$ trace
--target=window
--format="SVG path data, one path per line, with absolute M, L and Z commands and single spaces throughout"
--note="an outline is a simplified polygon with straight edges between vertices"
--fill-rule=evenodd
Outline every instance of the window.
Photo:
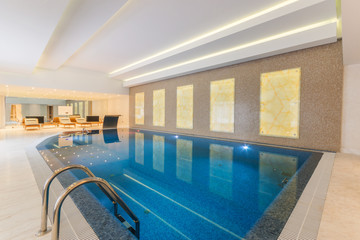
M 79 102 L 79 113 L 81 117 L 84 117 L 84 102 Z

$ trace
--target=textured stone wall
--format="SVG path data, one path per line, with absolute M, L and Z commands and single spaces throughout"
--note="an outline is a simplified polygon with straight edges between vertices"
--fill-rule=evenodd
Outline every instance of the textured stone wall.
M 331 151 L 339 151 L 341 140 L 342 95 L 343 85 L 343 74 L 342 49 L 341 40 L 336 43 L 330 44 L 275 56 L 207 71 L 192 74 L 130 88 L 130 126 L 138 128 L 214 137 L 226 138 L 271 144 Z M 301 67 L 300 123 L 299 139 L 259 136 L 260 88 L 260 75 L 263 73 L 287 69 L 297 68 Z M 222 133 L 210 131 L 210 81 L 235 78 L 235 133 Z M 176 87 L 188 84 L 194 84 L 194 112 L 193 129 L 176 129 Z M 152 106 L 153 90 L 166 89 L 165 110 L 165 127 L 153 127 L 153 111 Z M 136 92 L 145 92 L 145 125 L 135 125 L 134 116 L 134 97 Z

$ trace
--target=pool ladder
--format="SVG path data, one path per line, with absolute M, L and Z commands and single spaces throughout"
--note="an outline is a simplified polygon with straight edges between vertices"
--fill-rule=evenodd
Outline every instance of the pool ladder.
M 63 203 L 66 198 L 72 191 L 81 186 L 85 184 L 91 183 L 95 183 L 102 191 L 112 202 L 114 206 L 114 214 L 128 229 L 131 232 L 139 239 L 140 229 L 140 222 L 136 216 L 119 196 L 110 185 L 108 182 L 101 178 L 96 177 L 88 168 L 82 165 L 71 165 L 55 170 L 52 176 L 47 179 L 43 187 L 42 194 L 42 204 L 41 221 L 41 225 L 40 229 L 36 235 L 40 237 L 52 231 L 52 240 L 59 240 L 60 216 L 61 208 Z M 86 173 L 89 177 L 77 181 L 67 187 L 59 197 L 56 202 L 54 207 L 53 216 L 53 229 L 47 226 L 48 207 L 49 197 L 49 189 L 52 182 L 59 174 L 70 169 L 77 169 L 81 170 Z M 135 224 L 135 230 L 117 211 L 117 204 L 119 204 L 123 209 L 131 218 Z

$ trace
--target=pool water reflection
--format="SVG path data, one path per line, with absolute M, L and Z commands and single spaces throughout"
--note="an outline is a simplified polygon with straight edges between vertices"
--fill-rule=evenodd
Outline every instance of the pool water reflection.
M 295 175 L 313 153 L 309 152 L 209 139 L 130 129 L 119 129 L 115 130 L 106 130 L 85 135 L 72 133 L 68 136 L 55 136 L 46 140 L 37 147 L 48 163 L 56 161 L 59 167 L 71 164 L 81 164 L 88 167 L 97 176 L 103 178 L 109 182 L 138 217 L 141 224 L 141 239 L 240 239 L 244 238 L 290 181 L 296 181 Z M 102 193 L 94 188 L 90 187 L 101 203 L 111 210 L 112 205 Z M 295 205 L 298 197 L 293 191 L 288 191 L 290 195 L 286 197 Z M 292 186 L 297 186 L 296 182 Z

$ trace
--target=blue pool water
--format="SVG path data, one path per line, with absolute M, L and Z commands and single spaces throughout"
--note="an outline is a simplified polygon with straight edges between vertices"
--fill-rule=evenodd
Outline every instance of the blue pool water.
M 233 142 L 130 129 L 118 129 L 101 131 L 86 135 L 72 133 L 67 136 L 53 136 L 39 145 L 38 149 L 48 162 L 56 160 L 59 166 L 74 164 L 81 164 L 87 167 L 97 176 L 105 179 L 111 184 L 120 196 L 140 219 L 141 231 L 141 239 L 244 239 L 272 205 L 273 201 L 290 185 L 295 188 L 300 184 L 300 180 L 294 177 L 313 154 L 313 152 L 277 148 L 237 142 Z M 94 187 L 88 187 L 101 203 L 110 210 L 113 206 L 104 195 Z M 292 191 L 288 191 L 290 195 L 286 197 L 294 206 L 299 196 Z

